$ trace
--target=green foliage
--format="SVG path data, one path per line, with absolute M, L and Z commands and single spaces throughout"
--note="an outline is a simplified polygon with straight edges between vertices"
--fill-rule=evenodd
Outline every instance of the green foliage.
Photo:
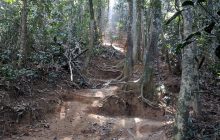
M 2 65 L 0 68 L 0 75 L 1 75 L 3 79 L 8 80 L 14 80 L 21 76 L 30 77 L 28 78 L 33 78 L 38 76 L 36 72 L 36 71 L 28 69 L 23 68 L 21 69 L 17 69 L 13 67 L 13 66 L 9 64 L 4 64 L 6 65 Z
M 63 54 L 64 53 L 62 47 L 54 45 L 50 45 L 52 46 L 48 46 L 44 51 L 40 51 L 32 53 L 30 57 L 30 61 L 34 63 L 35 64 L 47 64 L 54 65 L 55 63 L 61 65 L 65 65 L 64 62 L 65 58 Z
M 124 24 L 123 22 L 117 22 L 116 25 L 118 27 L 115 27 L 119 30 L 123 29 L 125 25 Z
M 6 50 L 5 50 L 1 53 L 0 57 L 2 62 L 10 62 L 11 60 L 10 55 L 11 57 L 12 51 L 8 49 Z
M 34 67 L 39 64 L 46 65 L 54 65 L 55 63 L 61 65 L 65 65 L 65 59 L 62 54 L 64 50 L 58 46 L 52 45 L 54 36 L 57 36 L 59 42 L 66 43 L 70 40 L 83 42 L 84 44 L 88 44 L 89 26 L 90 17 L 87 8 L 87 4 L 88 4 L 86 0 L 70 1 L 52 1 L 33 0 L 27 1 L 28 9 L 28 17 L 27 21 L 28 25 L 28 52 L 28 58 L 27 67 L 30 66 Z M 8 77 L 12 77 L 16 78 L 17 71 L 16 67 L 18 60 L 20 40 L 20 31 L 21 9 L 21 5 L 20 1 L 12 0 L 3 0 L 3 2 L 0 2 L 1 5 L 0 10 L 0 62 L 2 70 L 1 71 L 1 75 Z M 94 6 L 98 8 L 98 4 L 96 1 Z M 105 2 L 102 6 L 107 6 Z M 70 33 L 72 37 L 69 39 Z
M 7 64 L 2 66 L 1 66 L 0 70 L 0 74 L 7 79 L 11 79 L 16 78 L 16 73 L 12 66 L 12 65 Z
M 15 2 L 17 0 L 3 0 L 3 1 L 11 4 Z
M 180 16 L 183 10 L 179 10 L 181 11 L 178 11 L 169 19 L 165 22 L 165 25 L 169 25 L 168 24 L 179 16 Z
M 202 48 L 208 50 L 207 46 L 209 46 L 210 42 L 208 44 L 209 36 L 202 36 L 202 32 L 207 32 L 205 33 L 211 34 L 212 32 L 216 34 L 215 35 L 217 39 L 218 42 L 220 39 L 218 39 L 220 35 L 219 34 L 219 30 L 218 32 L 219 27 L 220 26 L 215 23 L 217 22 L 215 17 L 209 13 L 207 8 L 201 5 L 201 3 L 207 2 L 207 0 L 198 0 L 195 2 L 191 1 L 187 0 L 189 1 L 184 1 L 182 4 L 183 8 L 185 6 L 194 6 L 194 9 L 199 10 L 197 9 L 196 4 L 197 3 L 201 6 L 199 7 L 198 8 L 202 8 L 201 10 L 205 11 L 210 19 L 213 19 L 211 20 L 207 20 L 208 24 L 207 26 L 198 28 L 197 22 L 193 23 L 195 24 L 194 28 L 197 28 L 198 31 L 192 33 L 185 38 L 183 42 L 177 44 L 174 50 L 176 50 L 173 52 L 180 53 L 181 49 L 182 49 L 191 43 L 195 41 L 197 41 L 197 46 L 204 47 Z M 172 21 L 178 17 L 180 17 L 181 14 L 184 9 L 183 10 L 177 11 L 171 18 L 167 20 L 165 25 L 168 25 Z M 193 41 L 193 38 L 197 38 L 195 39 Z M 175 23 L 177 23 L 176 21 Z
M 220 63 L 215 63 L 217 64 L 213 64 L 209 66 L 209 69 L 214 75 L 219 76 L 220 76 Z

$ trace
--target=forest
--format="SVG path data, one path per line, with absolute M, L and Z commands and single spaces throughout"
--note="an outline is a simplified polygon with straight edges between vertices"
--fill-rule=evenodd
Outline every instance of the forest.
M 220 0 L 0 0 L 0 140 L 173 140 L 220 140 Z

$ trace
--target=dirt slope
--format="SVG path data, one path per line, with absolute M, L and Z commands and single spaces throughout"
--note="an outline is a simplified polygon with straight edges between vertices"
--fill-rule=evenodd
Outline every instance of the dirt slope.
M 51 104 L 52 102 L 45 102 L 46 106 L 41 103 L 40 102 L 39 107 L 44 108 L 51 107 L 56 109 L 54 113 L 47 114 L 45 119 L 37 123 L 30 123 L 27 121 L 25 125 L 25 119 L 19 127 L 19 131 L 15 134 L 9 135 L 9 139 L 4 137 L 5 140 L 14 140 L 12 139 L 21 140 L 167 140 L 166 134 L 167 130 L 166 129 L 173 121 L 173 117 L 168 117 L 164 114 L 164 110 L 151 108 L 138 98 L 140 93 L 132 93 L 122 92 L 119 88 L 120 85 L 110 86 L 106 83 L 120 75 L 122 71 L 115 69 L 108 69 L 114 66 L 123 60 L 123 56 L 114 50 L 111 49 L 93 59 L 88 70 L 88 74 L 87 76 L 91 85 L 90 89 L 83 89 L 77 90 L 69 88 L 65 88 L 65 86 L 58 86 L 59 89 L 50 90 L 50 98 L 58 99 L 57 105 Z M 142 72 L 141 71 L 142 67 L 138 66 L 135 69 L 134 79 L 138 79 Z M 40 93 L 46 97 L 44 97 L 45 101 L 47 100 L 47 94 Z M 46 114 L 42 114 L 43 117 Z
M 109 88 L 97 89 L 92 89 L 82 90 L 75 92 L 67 94 L 64 97 L 63 95 L 64 101 L 62 105 L 54 115 L 49 116 L 45 122 L 47 125 L 42 128 L 42 127 L 30 129 L 28 133 L 23 136 L 18 138 L 22 140 L 82 140 L 117 140 L 117 139 L 124 140 L 143 140 L 147 140 L 145 139 L 154 140 L 166 140 L 165 132 L 162 127 L 166 125 L 166 120 L 162 117 L 154 118 L 149 114 L 151 117 L 151 119 L 136 116 L 137 117 L 131 117 L 124 115 L 118 116 L 102 115 L 103 100 L 106 98 L 116 94 L 117 87 L 107 87 Z M 161 112 L 157 111 L 158 116 L 162 116 Z M 117 102 L 115 99 L 115 105 Z M 117 105 L 111 107 L 117 107 Z M 111 110 L 111 108 L 108 109 Z

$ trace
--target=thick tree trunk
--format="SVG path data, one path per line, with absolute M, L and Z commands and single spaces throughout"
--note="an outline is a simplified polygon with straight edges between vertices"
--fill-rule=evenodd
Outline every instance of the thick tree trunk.
M 132 3 L 133 7 L 132 5 L 133 9 L 132 10 L 133 12 L 132 17 L 133 15 L 132 19 L 133 17 L 132 24 L 132 33 L 133 47 L 133 62 L 136 63 L 137 59 L 137 49 L 138 51 L 137 41 L 138 37 L 137 36 L 137 2 L 138 4 L 137 0 L 133 0 Z
M 177 140 L 181 140 L 186 139 L 187 133 L 188 122 L 189 118 L 198 113 L 198 104 L 197 95 L 195 92 L 197 87 L 196 74 L 196 70 L 194 57 L 196 52 L 195 51 L 196 47 L 192 44 L 190 44 L 183 49 L 182 56 L 182 73 L 181 86 L 179 95 L 178 100 L 178 106 L 176 120 L 177 134 L 175 135 L 175 139 Z M 184 12 L 183 10 L 184 26 L 184 36 L 185 38 L 190 34 L 192 33 L 192 21 L 193 23 L 192 17 L 193 13 L 192 11 L 192 7 L 188 6 L 187 6 L 185 10 Z
M 19 59 L 18 64 L 19 68 L 21 65 L 25 65 L 26 64 L 27 52 L 27 14 L 28 16 L 27 9 L 27 0 L 22 0 L 22 4 L 21 19 L 21 26 L 20 41 L 20 53 L 19 51 L 20 56 Z
M 98 0 L 98 15 L 97 19 L 98 23 L 98 30 L 99 34 L 102 34 L 102 0 Z
M 92 49 L 93 49 L 95 43 L 95 39 L 97 39 L 96 29 L 98 29 L 94 26 L 96 26 L 94 14 L 93 4 L 93 0 L 89 0 L 90 17 L 90 27 L 89 42 L 89 51 L 88 49 L 85 63 L 85 68 L 87 68 L 89 64 L 91 57 L 92 53 Z
M 132 73 L 133 69 L 133 62 L 132 57 L 133 59 L 132 55 L 133 49 L 132 31 L 132 20 L 133 22 L 132 14 L 133 8 L 132 4 L 132 0 L 127 0 L 128 2 L 129 9 L 128 10 L 128 18 L 129 16 L 128 22 L 127 37 L 127 44 L 128 46 L 127 51 L 125 64 L 124 69 L 124 76 L 126 79 L 124 80 L 128 80 L 130 77 Z
M 149 38 L 150 34 L 151 22 L 152 22 L 153 16 L 151 8 L 148 8 L 148 10 L 146 10 L 144 14 L 145 14 L 145 20 L 146 18 L 145 22 L 146 20 L 145 33 L 145 45 L 143 49 L 143 58 L 145 64 L 146 58 L 148 51 L 150 44 L 149 46 L 150 40 L 150 36 Z
M 181 54 L 177 54 L 176 56 L 176 60 L 177 60 L 174 72 L 175 74 L 180 75 L 181 73 L 181 62 L 182 64 Z M 178 26 L 179 40 L 182 40 L 183 38 L 183 30 L 182 26 L 183 24 L 181 19 L 179 19 L 178 22 Z M 180 0 L 176 0 L 176 7 L 179 11 L 180 7 Z
M 141 33 L 141 1 L 139 0 L 133 0 L 133 14 L 132 31 L 133 47 L 133 62 L 135 63 L 139 60 L 141 60 L 140 52 L 141 36 L 142 38 Z
M 98 29 L 97 24 L 95 19 L 94 10 L 93 4 L 93 0 L 89 0 L 89 4 L 90 14 L 90 21 L 93 21 L 93 28 L 94 32 L 93 30 L 94 34 L 94 43 L 97 44 L 98 42 Z
M 154 63 L 156 52 L 157 45 L 159 38 L 160 27 L 161 21 L 161 1 L 159 0 L 153 0 L 151 1 L 153 8 L 153 19 L 151 25 L 150 31 L 150 35 L 149 46 L 147 51 L 145 54 L 145 63 L 144 72 L 143 81 L 141 85 L 142 91 L 143 91 L 142 96 L 146 98 L 150 98 L 151 99 L 153 97 L 154 89 L 153 79 Z
M 143 61 L 144 50 L 146 43 L 146 36 L 145 38 L 146 32 L 146 20 L 144 14 L 145 11 L 144 8 L 141 8 L 141 23 L 140 21 L 141 25 L 141 30 L 140 28 L 141 36 L 140 50 L 139 59 L 141 61 Z M 144 0 L 142 0 L 141 4 L 144 4 Z
M 136 56 L 137 54 L 136 58 L 137 60 L 135 61 L 142 61 L 141 52 L 141 48 L 143 47 L 142 44 L 142 32 L 145 32 L 143 31 L 145 30 L 141 31 L 142 28 L 141 23 L 142 19 L 142 15 L 141 12 L 142 14 L 142 9 L 144 9 L 140 6 L 142 5 L 142 0 L 138 0 L 137 3 L 137 52 Z

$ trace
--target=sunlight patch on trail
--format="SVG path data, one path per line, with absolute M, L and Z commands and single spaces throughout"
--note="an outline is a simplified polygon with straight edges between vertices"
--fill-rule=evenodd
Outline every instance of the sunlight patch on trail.
M 105 40 L 104 39 L 103 44 L 104 46 L 108 46 L 109 48 L 109 46 L 114 48 L 116 50 L 122 53 L 125 53 L 125 48 L 122 48 L 124 47 L 119 45 L 121 44 L 112 43 L 114 44 L 109 43 L 109 41 Z
M 158 137 L 162 136 L 162 139 L 166 139 L 165 136 L 164 131 L 158 131 L 158 129 L 166 125 L 172 123 L 169 121 L 170 122 L 164 121 L 158 121 L 150 119 L 144 119 L 136 117 L 136 118 L 118 117 L 113 117 L 105 116 L 94 114 L 89 114 L 88 117 L 93 120 L 100 125 L 102 125 L 106 124 L 106 122 L 110 123 L 114 125 L 114 129 L 125 129 L 129 135 L 136 139 L 150 138 Z
M 72 136 L 68 137 L 66 137 L 60 140 L 72 140 Z

